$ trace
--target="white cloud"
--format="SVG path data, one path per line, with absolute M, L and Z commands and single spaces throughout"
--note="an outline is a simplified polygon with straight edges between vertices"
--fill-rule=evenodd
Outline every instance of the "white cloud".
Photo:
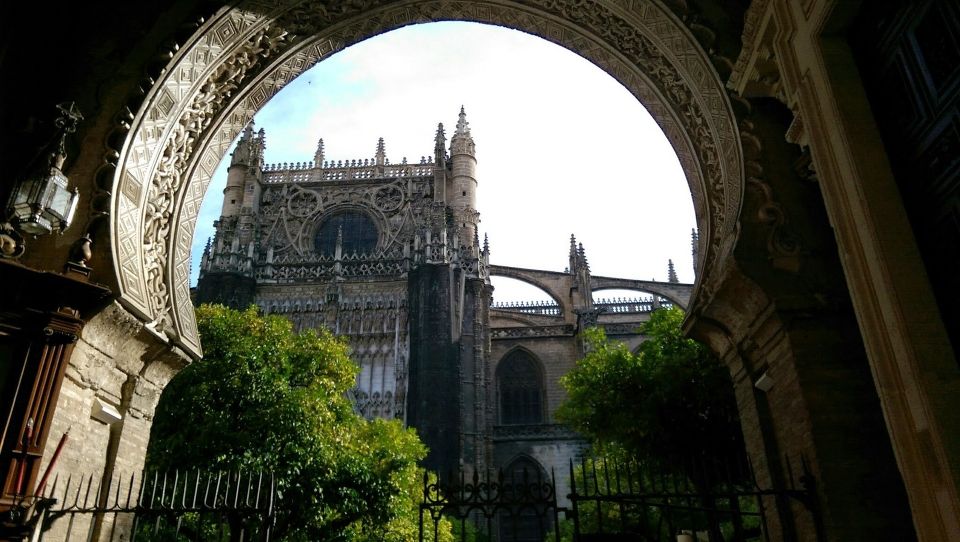
M 689 232 L 695 223 L 691 197 L 677 159 L 665 137 L 639 102 L 606 73 L 573 53 L 538 38 L 504 28 L 465 23 L 440 23 L 412 26 L 372 38 L 327 59 L 282 90 L 256 117 L 257 125 L 267 130 L 267 162 L 311 161 L 318 137 L 323 137 L 328 160 L 373 157 L 378 137 L 384 137 L 389 158 L 396 163 L 404 156 L 413 161 L 432 153 L 435 124 L 442 121 L 451 136 L 461 104 L 465 106 L 478 153 L 478 206 L 482 219 L 480 230 L 490 236 L 492 263 L 557 270 L 565 268 L 571 232 L 583 243 L 594 275 L 666 280 L 667 259 L 673 259 L 681 281 L 693 282 Z M 222 164 L 204 203 L 194 240 L 194 282 L 201 249 L 219 213 L 226 167 Z M 498 300 L 507 297 L 502 288 L 496 292 Z

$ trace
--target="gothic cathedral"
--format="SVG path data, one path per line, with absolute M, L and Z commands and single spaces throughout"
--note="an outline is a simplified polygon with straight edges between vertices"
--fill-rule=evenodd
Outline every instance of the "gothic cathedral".
M 359 370 L 351 401 L 365 417 L 398 418 L 416 429 L 429 449 L 426 466 L 439 472 L 500 468 L 563 472 L 567 461 L 582 452 L 585 442 L 552 418 L 564 395 L 558 381 L 583 353 L 579 333 L 584 326 L 602 325 L 608 334 L 634 347 L 642 340 L 636 329 L 661 302 L 686 306 L 692 286 L 678 283 L 671 264 L 668 283 L 592 277 L 583 247 L 571 236 L 569 267 L 564 273 L 490 265 L 488 242 L 478 238 L 476 149 L 463 108 L 448 148 L 443 124 L 437 128 L 433 155 L 414 163 L 391 163 L 381 137 L 373 158 L 328 161 L 321 138 L 312 162 L 264 164 L 265 133 L 248 125 L 233 152 L 215 238 L 204 251 L 195 296 L 197 303 L 218 302 L 240 309 L 255 303 L 264 313 L 283 314 L 300 330 L 325 326 L 348 341 Z M 522 303 L 494 303 L 490 275 L 511 277 L 542 287 L 554 301 Z M 615 288 L 653 292 L 649 298 L 593 302 L 593 291 Z

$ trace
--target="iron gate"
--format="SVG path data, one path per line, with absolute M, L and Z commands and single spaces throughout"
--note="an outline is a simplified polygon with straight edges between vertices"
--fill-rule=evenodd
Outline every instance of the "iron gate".
M 463 476 L 441 480 L 425 477 L 423 483 L 423 499 L 420 506 L 420 541 L 438 542 L 450 538 L 464 542 L 568 542 L 615 541 L 675 542 L 679 540 L 721 542 L 769 541 L 769 521 L 775 510 L 769 504 L 773 499 L 782 503 L 791 500 L 802 504 L 817 527 L 820 520 L 814 496 L 813 479 L 805 467 L 797 483 L 791 479 L 785 489 L 766 489 L 758 486 L 749 466 L 707 461 L 692 461 L 677 465 L 669 471 L 636 461 L 610 461 L 602 459 L 584 459 L 576 463 L 570 462 L 568 476 L 559 488 L 553 473 L 547 476 L 534 472 Z M 558 492 L 568 491 L 564 500 L 558 500 Z

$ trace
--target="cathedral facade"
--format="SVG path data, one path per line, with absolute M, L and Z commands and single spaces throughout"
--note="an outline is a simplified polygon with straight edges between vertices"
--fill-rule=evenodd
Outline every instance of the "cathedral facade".
M 584 326 L 603 324 L 615 336 L 635 345 L 641 340 L 636 328 L 660 302 L 674 302 L 662 297 L 594 303 L 591 276 L 583 247 L 572 236 L 568 268 L 562 273 L 490 265 L 487 240 L 480 244 L 478 232 L 476 149 L 463 108 L 448 147 L 442 123 L 436 130 L 433 155 L 414 163 L 389 161 L 382 137 L 372 158 L 329 161 L 321 138 L 312 162 L 265 164 L 265 133 L 248 125 L 233 151 L 215 237 L 204 250 L 196 292 L 197 303 L 216 302 L 242 309 L 254 303 L 263 313 L 284 315 L 300 330 L 324 327 L 347 340 L 359 369 L 351 398 L 358 412 L 368 418 L 399 419 L 416 428 L 430 450 L 426 464 L 435 470 L 523 468 L 539 471 L 559 470 L 585 446 L 581 438 L 552 418 L 564 395 L 558 380 L 583 353 L 578 334 Z M 524 280 L 546 290 L 552 301 L 494 303 L 490 276 L 499 274 Z M 691 285 L 680 285 L 671 270 L 668 295 L 683 304 Z M 606 287 L 637 288 L 637 284 L 606 278 Z

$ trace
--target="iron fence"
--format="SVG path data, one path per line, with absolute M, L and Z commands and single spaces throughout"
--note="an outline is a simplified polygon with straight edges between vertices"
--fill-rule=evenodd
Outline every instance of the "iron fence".
M 507 473 L 500 471 L 495 475 L 475 473 L 468 478 L 462 472 L 457 479 L 451 476 L 441 482 L 425 474 L 423 482 L 423 500 L 420 506 L 419 541 L 441 541 L 448 532 L 455 539 L 464 542 L 508 541 L 513 542 L 540 542 L 546 539 L 559 540 L 560 528 L 555 480 L 552 474 L 548 479 L 542 472 L 524 469 Z
M 77 541 L 138 541 L 142 542 L 205 541 L 255 541 L 269 542 L 273 523 L 276 491 L 273 475 L 258 473 L 176 471 L 168 473 L 143 473 L 122 477 L 103 483 L 93 477 L 74 477 L 58 480 L 38 498 L 22 503 L 10 512 L 19 519 L 0 533 L 0 539 L 36 542 Z
M 798 502 L 806 508 L 814 525 L 820 525 L 814 497 L 813 478 L 805 469 L 798 481 L 789 480 L 785 488 L 760 488 L 748 464 L 707 459 L 678 461 L 669 466 L 648 464 L 632 460 L 583 459 L 569 464 L 569 477 L 558 487 L 554 473 L 548 477 L 538 472 L 498 472 L 495 476 L 474 474 L 466 480 L 464 476 L 442 482 L 424 477 L 419 540 L 435 542 L 452 539 L 464 542 L 584 542 L 609 541 L 676 542 L 680 540 L 720 542 L 770 541 L 770 520 L 779 513 L 771 503 Z M 558 493 L 566 493 L 566 499 L 558 500 Z M 792 528 L 781 523 L 779 529 Z

